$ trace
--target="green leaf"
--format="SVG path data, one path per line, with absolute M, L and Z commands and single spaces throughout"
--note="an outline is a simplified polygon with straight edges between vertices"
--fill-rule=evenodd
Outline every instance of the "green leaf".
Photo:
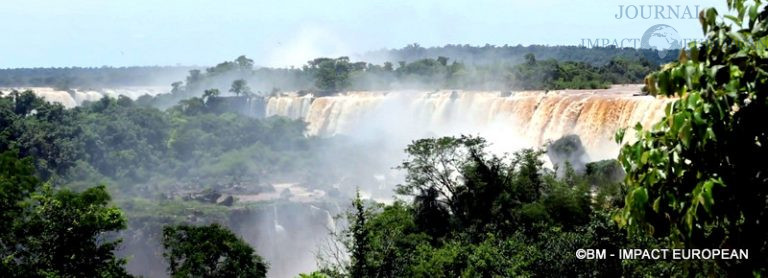
M 739 18 L 735 16 L 731 15 L 725 15 L 724 17 L 730 20 L 736 24 L 737 25 L 741 26 L 742 24 L 742 20 Z
M 706 14 L 706 24 L 710 26 L 714 26 L 716 22 L 717 11 L 713 8 L 709 8 L 705 10 Z
M 616 131 L 615 136 L 614 138 L 616 143 L 621 145 L 625 136 L 626 128 L 619 128 L 617 132 Z
M 638 207 L 641 207 L 645 205 L 648 201 L 648 193 L 646 188 L 642 187 L 638 187 L 633 190 L 633 191 L 632 195 L 634 200 L 634 204 Z
M 703 185 L 703 190 L 702 190 L 700 199 L 703 206 L 706 212 L 710 213 L 711 212 L 711 208 L 714 203 L 714 201 L 712 195 L 712 188 L 714 184 L 713 181 L 709 180 L 710 181 L 706 181 Z

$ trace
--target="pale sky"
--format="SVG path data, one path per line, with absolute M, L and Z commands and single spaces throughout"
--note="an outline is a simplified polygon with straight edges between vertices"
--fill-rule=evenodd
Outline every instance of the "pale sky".
M 451 1 L 383 0 L 368 1 L 314 0 L 301 1 L 291 0 L 266 1 L 260 0 L 67 0 L 0 0 L 0 68 L 18 67 L 172 65 L 212 65 L 244 54 L 254 59 L 257 65 L 274 66 L 300 65 L 312 58 L 322 56 L 349 56 L 383 48 L 399 48 L 412 43 L 428 46 L 441 46 L 446 44 L 495 45 L 510 44 L 579 45 L 586 39 L 620 40 L 630 38 L 639 39 L 645 30 L 656 24 L 666 24 L 676 29 L 682 38 L 701 38 L 701 30 L 694 9 L 716 6 L 724 13 L 725 0 L 689 1 L 639 1 L 534 0 L 530 1 L 498 0 Z M 679 16 L 670 18 L 626 19 L 627 14 L 644 6 L 648 9 L 679 5 Z M 681 18 L 687 7 L 695 19 Z M 616 18 L 621 4 L 624 8 L 621 19 Z M 662 10 L 662 17 L 670 13 Z

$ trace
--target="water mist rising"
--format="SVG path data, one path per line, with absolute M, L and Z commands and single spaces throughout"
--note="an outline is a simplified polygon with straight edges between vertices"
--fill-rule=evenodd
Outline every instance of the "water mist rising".
M 385 137 L 402 149 L 409 141 L 420 137 L 465 134 L 476 134 L 487 138 L 496 150 L 509 152 L 525 147 L 536 147 L 569 134 L 579 135 L 592 159 L 614 158 L 618 152 L 619 145 L 613 142 L 613 136 L 619 128 L 630 127 L 639 122 L 647 127 L 661 118 L 664 106 L 672 100 L 645 96 L 635 96 L 640 90 L 640 85 L 623 85 L 604 90 L 570 90 L 543 92 L 539 91 L 514 92 L 506 94 L 501 92 L 449 91 L 423 92 L 408 91 L 386 92 L 351 92 L 337 96 L 313 98 L 309 96 L 285 96 L 268 98 L 266 110 L 267 116 L 276 115 L 304 119 L 308 124 L 308 134 L 326 136 L 341 134 L 365 140 Z

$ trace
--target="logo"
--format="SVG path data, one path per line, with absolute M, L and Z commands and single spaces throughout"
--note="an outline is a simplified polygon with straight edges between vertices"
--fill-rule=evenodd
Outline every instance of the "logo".
M 651 27 L 645 31 L 641 39 L 641 48 L 656 50 L 660 58 L 664 58 L 673 52 L 679 51 L 683 47 L 682 40 L 676 29 L 666 24 L 658 24 Z
M 690 6 L 685 4 L 684 6 L 678 5 L 618 5 L 619 10 L 620 11 L 613 16 L 617 19 L 653 19 L 658 20 L 662 19 L 666 20 L 673 19 L 698 19 L 700 7 L 699 5 Z
M 696 43 L 702 39 L 696 38 L 684 37 L 672 26 L 665 24 L 655 24 L 651 23 L 652 26 L 644 31 L 641 36 L 596 37 L 588 38 L 581 38 L 581 42 L 580 46 L 588 48 L 599 47 L 632 48 L 638 49 L 648 59 L 652 61 L 674 59 L 679 51 L 686 48 L 690 43 Z M 696 19 L 700 9 L 699 5 L 628 5 L 618 5 L 619 11 L 612 16 L 619 20 L 653 20 L 657 21 L 662 20 L 687 20 Z

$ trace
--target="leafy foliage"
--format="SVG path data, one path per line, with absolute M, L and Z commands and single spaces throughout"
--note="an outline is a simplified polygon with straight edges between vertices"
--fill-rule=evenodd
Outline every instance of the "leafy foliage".
M 185 82 L 173 82 L 171 93 L 152 97 L 146 96 L 140 102 L 159 107 L 169 107 L 180 101 L 200 95 L 212 88 L 239 96 L 265 96 L 278 94 L 284 90 L 323 96 L 351 90 L 429 89 L 510 90 L 591 89 L 606 88 L 613 84 L 641 83 L 644 76 L 656 68 L 661 61 L 647 59 L 658 55 L 643 55 L 640 50 L 599 48 L 595 49 L 560 47 L 545 48 L 531 47 L 531 52 L 513 55 L 487 63 L 469 63 L 455 55 L 438 55 L 396 61 L 386 61 L 380 65 L 363 61 L 353 62 L 346 56 L 335 58 L 321 57 L 309 61 L 303 67 L 286 69 L 272 68 L 254 68 L 251 60 L 242 55 L 233 61 L 226 61 L 204 71 L 190 70 Z M 585 52 L 600 56 L 594 60 L 584 60 L 585 56 L 556 54 L 559 48 L 567 54 L 571 52 Z M 542 55 L 547 60 L 537 60 L 535 55 Z M 606 59 L 603 55 L 611 55 Z M 486 51 L 485 47 L 478 50 Z
M 622 148 L 619 161 L 627 172 L 626 182 L 629 188 L 625 207 L 617 217 L 619 223 L 638 231 L 647 231 L 658 237 L 667 237 L 677 244 L 695 248 L 735 248 L 750 249 L 750 259 L 746 261 L 718 261 L 718 265 L 727 270 L 730 276 L 743 276 L 766 272 L 768 261 L 768 215 L 766 181 L 768 165 L 762 157 L 768 156 L 768 128 L 763 121 L 768 117 L 768 73 L 765 61 L 768 56 L 764 43 L 768 34 L 768 10 L 760 1 L 750 2 L 736 0 L 728 2 L 729 9 L 734 13 L 719 21 L 716 9 L 707 9 L 699 15 L 707 39 L 699 44 L 691 44 L 689 52 L 681 52 L 678 62 L 667 65 L 647 78 L 646 85 L 651 93 L 680 98 L 666 108 L 664 118 L 647 132 L 637 125 L 638 140 Z M 624 136 L 620 132 L 617 141 Z
M 235 183 L 267 177 L 269 172 L 278 169 L 291 169 L 290 164 L 306 163 L 299 154 L 309 149 L 311 140 L 304 136 L 305 123 L 281 118 L 257 119 L 226 112 L 226 103 L 219 102 L 215 90 L 203 98 L 189 99 L 166 111 L 145 107 L 126 97 L 106 98 L 71 109 L 65 109 L 60 105 L 46 102 L 29 91 L 15 92 L 0 99 L 0 150 L 18 149 L 21 156 L 31 157 L 44 180 L 53 177 L 57 184 L 85 185 L 105 181 L 118 185 L 157 184 L 168 176 L 178 177 L 180 181 L 197 180 Z M 124 190 L 140 193 L 144 188 L 135 186 Z
M 238 79 L 238 80 L 233 81 L 232 85 L 229 91 L 230 92 L 234 93 L 236 96 L 252 94 L 250 87 L 247 85 L 247 81 L 246 81 L 242 79 Z M 215 90 L 217 89 L 212 89 Z
M 566 62 L 560 63 L 556 60 L 536 61 L 532 53 L 528 58 L 528 61 L 510 69 L 510 77 L 507 81 L 509 88 L 529 89 L 592 89 L 607 88 L 610 83 L 605 81 L 598 68 L 587 63 L 575 62 Z
M 349 75 L 352 68 L 348 57 L 341 57 L 336 59 L 328 58 L 318 58 L 308 62 L 308 65 L 303 69 L 306 71 L 315 76 L 315 86 L 319 89 L 326 92 L 338 92 L 348 87 L 349 83 Z
M 33 198 L 36 202 L 33 215 L 28 224 L 24 250 L 19 256 L 28 269 L 37 269 L 39 274 L 58 276 L 91 277 L 129 276 L 122 267 L 125 263 L 125 259 L 118 259 L 114 253 L 121 240 L 109 241 L 104 233 L 117 231 L 125 227 L 125 219 L 120 209 L 108 205 L 110 197 L 103 185 L 77 193 L 65 189 L 56 191 L 50 188 L 43 188 L 42 192 Z
M 165 227 L 163 231 L 163 244 L 166 251 L 163 256 L 168 260 L 171 277 L 266 277 L 267 266 L 249 245 L 228 230 L 216 224 L 205 226 L 194 226 L 182 225 Z
M 592 272 L 596 276 L 614 276 L 623 274 L 622 265 L 618 261 L 594 263 L 576 260 L 571 253 L 563 251 L 584 248 L 617 248 L 626 242 L 625 234 L 612 223 L 607 212 L 593 213 L 586 177 L 577 175 L 571 170 L 560 180 L 553 172 L 543 168 L 539 151 L 524 150 L 511 156 L 498 157 L 485 153 L 486 143 L 482 138 L 463 136 L 421 139 L 413 142 L 406 150 L 409 156 L 399 168 L 406 170 L 406 183 L 398 187 L 398 193 L 414 196 L 411 202 L 397 201 L 390 205 L 363 202 L 358 198 L 353 202 L 354 208 L 347 216 L 349 227 L 340 239 L 350 251 L 351 263 L 346 273 L 353 277 L 500 277 L 525 276 L 546 273 L 566 276 Z M 328 268 L 322 273 L 332 276 L 345 276 Z
M 125 225 L 125 220 L 120 209 L 107 205 L 111 199 L 104 186 L 93 187 L 79 193 L 65 189 L 55 190 L 37 180 L 31 159 L 17 159 L 18 153 L 12 151 L 0 154 L 0 188 L 3 198 L 0 203 L 3 209 L 0 213 L 4 224 L 0 234 L 1 272 L 14 277 L 125 277 L 129 276 L 122 267 L 125 263 L 124 259 L 117 258 L 114 253 L 121 240 L 111 240 L 107 233 L 122 229 Z

